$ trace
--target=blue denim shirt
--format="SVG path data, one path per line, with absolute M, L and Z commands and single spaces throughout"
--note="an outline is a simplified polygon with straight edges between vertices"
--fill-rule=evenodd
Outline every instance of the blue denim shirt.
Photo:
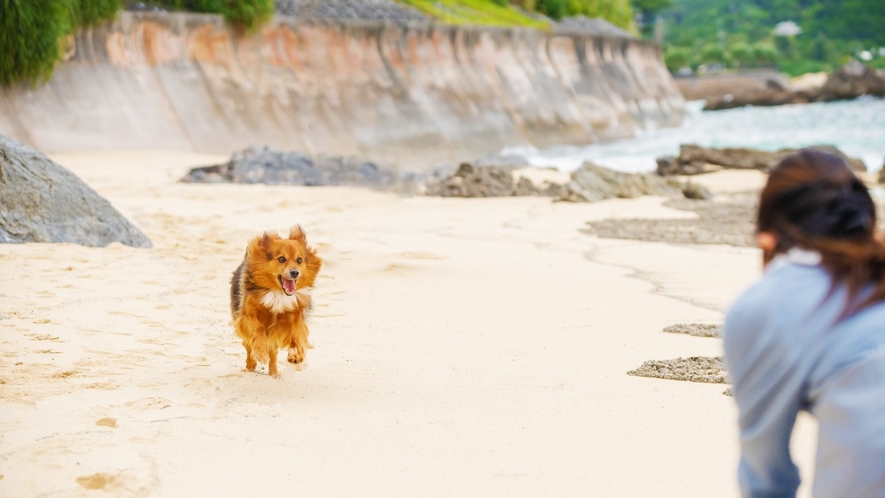
M 739 297 L 727 313 L 723 330 L 725 361 L 733 386 L 739 413 L 741 453 L 739 480 L 743 495 L 749 497 L 794 497 L 800 480 L 790 454 L 789 443 L 797 412 L 808 410 L 820 422 L 813 491 L 814 497 L 885 497 L 885 303 L 879 303 L 845 319 L 838 320 L 846 304 L 846 293 L 842 287 L 833 287 L 829 273 L 806 254 L 779 257 L 770 264 L 761 280 Z

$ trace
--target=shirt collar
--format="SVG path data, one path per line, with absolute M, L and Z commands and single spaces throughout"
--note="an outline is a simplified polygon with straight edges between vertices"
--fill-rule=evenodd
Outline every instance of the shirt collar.
M 820 253 L 816 251 L 801 248 L 797 247 L 793 247 L 785 253 L 778 254 L 766 267 L 766 272 L 768 272 L 785 265 L 792 264 L 806 266 L 819 266 L 822 261 L 822 257 Z

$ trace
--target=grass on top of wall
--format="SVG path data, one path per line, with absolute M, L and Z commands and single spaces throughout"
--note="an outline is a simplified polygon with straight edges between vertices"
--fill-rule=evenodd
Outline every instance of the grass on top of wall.
M 498 26 L 518 26 L 547 29 L 549 24 L 544 21 L 535 19 L 512 7 L 499 4 L 492 0 L 398 0 L 416 9 L 427 15 L 444 22 L 454 24 L 468 24 Z

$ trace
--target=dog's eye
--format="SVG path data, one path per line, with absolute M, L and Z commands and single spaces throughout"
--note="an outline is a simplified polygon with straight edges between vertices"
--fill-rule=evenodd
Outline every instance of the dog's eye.
M 278 258 L 278 260 L 280 263 L 284 263 L 286 262 L 286 258 L 282 256 Z
M 297 264 L 302 264 L 303 260 L 302 258 L 298 257 L 296 260 Z

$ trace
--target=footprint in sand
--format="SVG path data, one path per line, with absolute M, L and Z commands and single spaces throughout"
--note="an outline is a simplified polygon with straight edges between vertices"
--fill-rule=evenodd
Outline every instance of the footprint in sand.
M 98 426 L 103 426 L 113 428 L 117 428 L 117 421 L 115 418 L 108 417 L 97 420 L 94 424 Z
M 95 490 L 107 489 L 109 486 L 113 486 L 118 480 L 118 476 L 112 474 L 102 473 L 97 473 L 92 475 L 77 477 L 76 482 L 86 489 Z

